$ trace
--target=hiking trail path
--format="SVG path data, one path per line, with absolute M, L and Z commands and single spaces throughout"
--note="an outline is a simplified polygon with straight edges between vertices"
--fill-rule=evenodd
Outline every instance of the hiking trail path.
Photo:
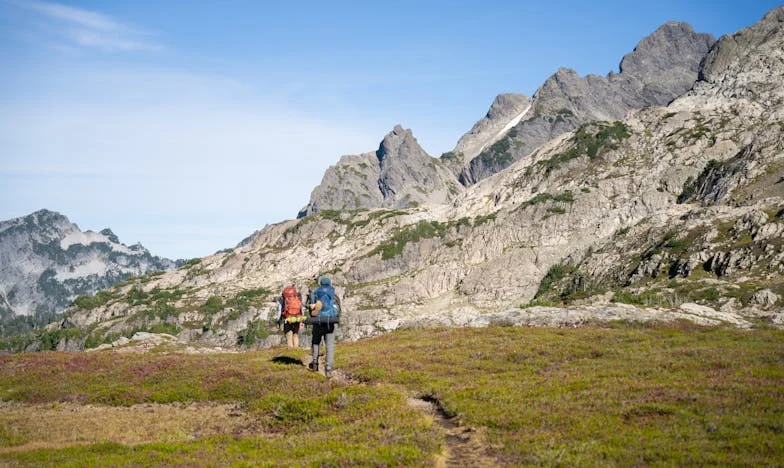
M 448 414 L 436 399 L 425 397 L 407 397 L 407 404 L 422 413 L 424 417 L 432 419 L 434 429 L 440 434 L 444 436 L 445 444 L 434 461 L 434 466 L 438 468 L 457 467 L 495 467 L 501 464 L 499 460 L 489 454 L 490 445 L 487 441 L 483 431 L 473 427 L 462 424 L 459 418 Z M 339 369 L 332 371 L 330 379 L 346 385 L 364 385 L 366 384 Z M 310 357 L 303 359 L 303 365 L 307 369 L 311 361 Z M 321 376 L 325 374 L 323 365 L 319 365 L 319 372 Z

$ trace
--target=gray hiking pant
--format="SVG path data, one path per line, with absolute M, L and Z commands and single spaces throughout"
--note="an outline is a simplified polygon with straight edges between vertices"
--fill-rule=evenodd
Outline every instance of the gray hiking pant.
M 312 332 L 312 356 L 313 362 L 318 362 L 320 346 L 323 337 L 326 348 L 326 369 L 330 370 L 334 369 L 335 334 L 338 328 L 336 324 L 325 325 L 319 324 L 314 324 Z

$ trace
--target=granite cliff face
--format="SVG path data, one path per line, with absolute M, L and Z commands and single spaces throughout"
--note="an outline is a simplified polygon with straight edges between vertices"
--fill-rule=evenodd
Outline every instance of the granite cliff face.
M 184 341 L 230 346 L 280 343 L 281 337 L 264 326 L 275 311 L 273 299 L 283 285 L 293 282 L 305 290 L 317 275 L 329 274 L 343 299 L 344 313 L 341 323 L 342 338 L 356 339 L 399 328 L 434 325 L 482 326 L 489 324 L 570 326 L 594 320 L 691 320 L 701 323 L 750 327 L 759 321 L 784 327 L 784 85 L 784 10 L 783 6 L 768 14 L 763 21 L 715 44 L 703 62 L 700 82 L 665 107 L 654 106 L 627 113 L 623 120 L 588 122 L 551 140 L 501 172 L 471 186 L 445 203 L 427 203 L 404 209 L 319 210 L 306 217 L 266 227 L 234 251 L 207 257 L 178 270 L 113 288 L 88 307 L 70 309 L 67 320 L 49 329 L 93 345 L 140 329 L 162 327 Z M 390 148 L 403 148 L 404 133 L 389 136 Z M 383 143 L 377 154 L 381 174 L 387 150 Z M 395 184 L 386 195 L 401 193 Z
M 688 24 L 672 22 L 663 25 L 650 35 L 639 42 L 635 50 L 624 57 L 620 65 L 620 73 L 611 73 L 605 77 L 593 75 L 581 77 L 573 70 L 562 68 L 545 81 L 535 94 L 531 107 L 518 124 L 511 129 L 506 136 L 470 159 L 460 176 L 461 183 L 469 185 L 500 171 L 527 155 L 546 142 L 585 123 L 593 121 L 622 119 L 629 111 L 650 106 L 661 106 L 690 89 L 697 78 L 700 61 L 714 42 L 714 38 L 708 34 L 695 33 Z
M 327 170 L 320 185 L 313 190 L 310 203 L 300 211 L 299 218 L 323 210 L 357 209 L 378 207 L 407 208 L 429 203 L 448 203 L 463 189 L 445 164 L 426 153 L 417 142 L 410 129 L 404 129 L 398 125 L 384 137 L 377 151 L 342 157 L 338 163 Z
M 36 315 L 42 320 L 50 320 L 57 314 L 65 310 L 78 295 L 92 294 L 101 289 L 110 287 L 127 277 L 142 275 L 154 271 L 175 268 L 175 262 L 152 256 L 142 245 L 124 246 L 108 228 L 98 233 L 90 231 L 83 232 L 63 215 L 44 209 L 27 216 L 0 222 L 0 313 L 5 334 L 16 331 L 11 324 L 15 317 L 28 317 L 24 321 L 35 321 Z

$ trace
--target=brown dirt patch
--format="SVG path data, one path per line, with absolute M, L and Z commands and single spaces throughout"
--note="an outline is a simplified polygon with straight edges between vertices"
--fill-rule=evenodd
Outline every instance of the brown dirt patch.
M 410 406 L 426 414 L 434 422 L 445 437 L 446 445 L 435 461 L 435 466 L 440 468 L 447 467 L 492 467 L 499 466 L 499 461 L 489 454 L 489 445 L 483 432 L 475 428 L 463 425 L 455 418 L 449 417 L 437 402 L 418 398 L 409 398 L 407 401 Z
M 13 402 L 0 402 L 0 454 L 42 448 L 56 448 L 105 442 L 113 442 L 125 445 L 131 445 L 156 442 L 173 442 L 194 440 L 202 437 L 222 434 L 245 435 L 260 435 L 254 422 L 242 408 L 233 404 L 198 403 L 186 404 L 141 404 L 128 407 L 114 407 L 76 404 L 72 403 L 38 404 L 28 404 Z

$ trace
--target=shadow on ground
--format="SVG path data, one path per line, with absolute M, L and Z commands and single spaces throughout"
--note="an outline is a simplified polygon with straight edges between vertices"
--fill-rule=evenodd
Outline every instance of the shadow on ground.
M 291 357 L 287 356 L 277 356 L 272 358 L 272 362 L 277 364 L 290 365 L 295 365 L 302 366 L 304 365 L 301 359 Z

